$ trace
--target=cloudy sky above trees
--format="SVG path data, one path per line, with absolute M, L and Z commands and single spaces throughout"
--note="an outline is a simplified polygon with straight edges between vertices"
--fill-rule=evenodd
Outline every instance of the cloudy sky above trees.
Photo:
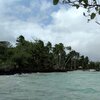
M 52 0 L 0 0 L 0 41 L 5 41 L 3 40 L 9 41 L 13 43 L 15 43 L 16 39 L 19 35 L 24 35 L 27 40 L 37 39 L 41 39 L 45 42 L 49 41 L 53 43 L 53 44 L 58 43 L 64 43 L 65 46 L 69 46 L 70 45 L 74 49 L 82 54 L 89 56 L 91 59 L 92 60 L 96 60 L 100 61 L 100 25 L 98 25 L 93 21 L 92 21 L 89 23 L 87 23 L 87 17 L 86 19 L 83 15 L 83 13 L 85 10 L 81 8 L 77 10 L 74 8 L 62 5 L 59 5 L 55 6 L 52 4 Z

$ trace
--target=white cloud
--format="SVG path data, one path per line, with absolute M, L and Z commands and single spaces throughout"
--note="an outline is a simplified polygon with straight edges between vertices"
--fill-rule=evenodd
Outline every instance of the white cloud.
M 52 22 L 53 24 L 48 26 L 50 29 L 57 34 L 57 37 L 60 36 L 60 38 L 56 39 L 57 41 L 62 42 L 67 45 L 71 45 L 74 49 L 82 53 L 83 54 L 90 56 L 93 59 L 98 59 L 99 61 L 100 57 L 99 52 L 97 54 L 97 51 L 100 51 L 99 42 L 100 33 L 99 35 L 100 30 L 99 26 L 94 22 L 92 21 L 89 23 L 87 23 L 87 19 L 82 15 L 82 12 L 86 11 L 83 9 L 82 8 L 77 10 L 73 8 L 68 9 L 70 10 L 62 9 L 59 10 L 59 11 L 52 14 L 53 19 Z M 96 48 L 95 50 L 94 52 L 94 48 Z M 98 42 L 95 42 L 96 41 Z
M 41 6 L 40 7 L 41 11 L 45 11 L 52 7 L 52 4 L 51 3 L 46 1 L 46 0 L 43 1 L 45 2 L 41 2 Z

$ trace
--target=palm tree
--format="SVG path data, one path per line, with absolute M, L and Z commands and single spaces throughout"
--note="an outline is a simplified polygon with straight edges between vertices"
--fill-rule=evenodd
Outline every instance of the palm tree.
M 64 50 L 64 45 L 61 43 L 58 44 L 57 43 L 53 49 L 54 56 L 56 63 L 56 69 L 63 69 L 65 64 L 65 56 L 66 54 Z
M 77 68 L 77 61 L 79 57 L 79 53 L 74 50 L 71 49 L 71 47 L 67 47 L 66 47 L 68 51 L 69 49 L 69 52 L 66 59 L 65 65 L 68 65 L 69 62 L 70 64 L 70 69 L 69 67 L 70 70 L 77 69 L 76 66 Z M 67 66 L 67 67 L 68 67 L 69 66 Z
M 74 69 L 76 70 L 78 67 L 78 62 L 79 56 L 80 56 L 78 52 L 75 51 L 74 54 L 74 58 L 73 56 L 74 60 Z

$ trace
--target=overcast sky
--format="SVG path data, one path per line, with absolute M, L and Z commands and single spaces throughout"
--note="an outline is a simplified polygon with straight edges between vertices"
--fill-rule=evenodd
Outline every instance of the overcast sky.
M 83 13 L 85 10 L 81 8 L 77 10 L 74 8 L 68 7 L 61 5 L 53 6 L 52 1 L 53 0 L 0 0 L 0 41 L 5 41 L 3 40 L 9 41 L 13 43 L 15 43 L 17 37 L 22 34 L 23 35 L 24 35 L 27 40 L 37 39 L 41 39 L 46 42 L 49 41 L 53 43 L 53 44 L 62 42 L 66 46 L 72 46 L 72 48 L 84 55 L 87 56 L 89 56 L 91 60 L 95 60 L 100 61 L 100 25 L 98 25 L 93 21 L 92 21 L 89 23 L 87 23 L 87 17 L 86 19 L 83 15 Z

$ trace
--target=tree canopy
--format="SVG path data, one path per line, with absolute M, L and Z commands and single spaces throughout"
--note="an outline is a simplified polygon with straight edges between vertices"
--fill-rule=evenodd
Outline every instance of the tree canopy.
M 93 62 L 89 61 L 89 57 L 82 55 L 78 52 L 74 50 L 73 50 L 71 46 L 64 46 L 64 44 L 62 43 L 55 44 L 54 47 L 51 42 L 44 43 L 42 40 L 36 40 L 32 42 L 28 41 L 21 35 L 16 40 L 16 46 L 11 46 L 10 42 L 6 41 L 1 41 L 0 44 L 0 74 L 7 74 L 22 73 L 39 72 L 54 72 L 63 71 L 80 70 L 78 69 L 84 70 L 93 69 L 100 70 L 100 63 L 98 62 Z

